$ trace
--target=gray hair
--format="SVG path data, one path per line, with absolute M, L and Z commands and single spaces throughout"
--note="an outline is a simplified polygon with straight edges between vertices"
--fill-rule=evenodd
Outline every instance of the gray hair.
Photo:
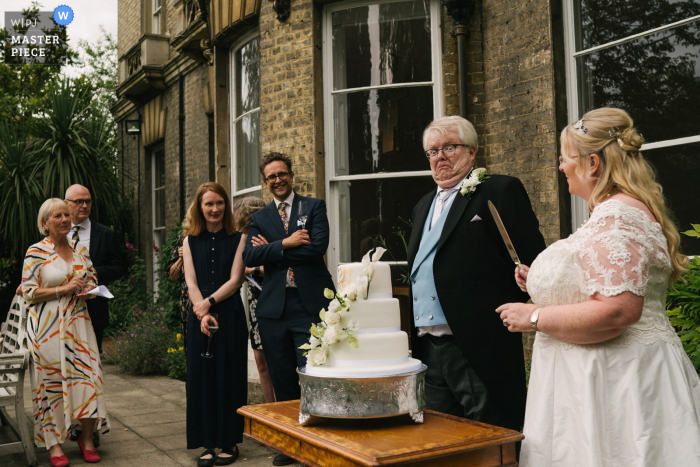
M 247 229 L 252 219 L 252 214 L 266 206 L 266 203 L 260 198 L 253 196 L 249 196 L 237 200 L 233 207 L 233 215 L 237 230 Z
M 456 130 L 461 140 L 461 143 L 474 148 L 476 153 L 478 150 L 478 137 L 473 124 L 463 117 L 457 116 L 447 116 L 435 120 L 427 126 L 423 134 L 423 148 L 427 150 L 427 141 L 431 133 L 435 132 L 444 137 L 448 132 Z
M 39 210 L 37 222 L 38 228 L 41 234 L 48 237 L 48 229 L 44 225 L 48 220 L 48 218 L 54 214 L 59 208 L 64 208 L 68 210 L 67 204 L 62 200 L 58 198 L 49 198 L 42 204 Z

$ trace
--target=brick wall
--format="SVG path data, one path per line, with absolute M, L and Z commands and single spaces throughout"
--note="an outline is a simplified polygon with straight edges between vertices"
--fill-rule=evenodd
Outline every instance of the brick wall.
M 136 44 L 141 36 L 141 0 L 119 0 L 118 7 L 118 56 L 120 57 Z
M 557 142 L 555 124 L 553 69 L 549 1 L 535 0 L 525 3 L 500 0 L 483 1 L 482 21 L 483 27 L 484 87 L 485 91 L 484 152 L 486 163 L 494 172 L 516 175 L 522 180 L 540 221 L 541 230 L 548 244 L 559 239 L 559 207 L 557 173 Z
M 308 0 L 293 0 L 291 17 L 284 23 L 278 22 L 271 2 L 263 2 L 260 17 L 260 57 L 261 103 L 260 115 L 262 154 L 274 151 L 285 153 L 292 158 L 296 190 L 303 195 L 316 197 L 322 193 L 324 180 L 322 158 L 316 158 L 318 153 L 323 153 L 323 144 L 316 132 L 318 124 L 322 128 L 322 113 L 315 98 L 317 90 L 316 73 L 323 73 L 320 67 L 314 69 L 315 50 L 314 44 L 318 33 L 314 27 L 315 15 L 313 3 Z M 271 198 L 270 193 L 263 189 L 264 197 Z

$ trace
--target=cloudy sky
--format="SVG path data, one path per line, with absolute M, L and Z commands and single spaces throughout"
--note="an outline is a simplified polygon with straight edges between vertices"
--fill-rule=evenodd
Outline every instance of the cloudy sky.
M 79 39 L 95 42 L 101 35 L 100 24 L 116 38 L 117 34 L 117 0 L 39 0 L 40 11 L 53 11 L 58 5 L 67 5 L 73 9 L 75 16 L 73 21 L 68 27 L 69 42 L 72 48 L 77 49 Z M 31 6 L 32 0 L 0 0 L 0 27 L 4 27 L 5 19 L 3 14 L 7 11 L 20 11 Z M 71 70 L 67 70 L 67 74 L 72 75 Z

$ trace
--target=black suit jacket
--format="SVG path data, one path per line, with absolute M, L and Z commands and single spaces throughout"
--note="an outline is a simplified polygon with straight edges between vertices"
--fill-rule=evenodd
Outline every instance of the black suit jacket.
M 437 248 L 433 269 L 437 293 L 447 321 L 463 353 L 489 392 L 489 399 L 503 414 L 503 426 L 519 430 L 523 425 L 526 394 L 524 362 L 521 333 L 510 333 L 503 325 L 495 309 L 502 304 L 512 302 L 526 302 L 530 297 L 518 288 L 514 278 L 515 266 L 507 251 L 486 203 L 490 199 L 497 208 L 521 261 L 528 266 L 545 247 L 544 239 L 539 230 L 539 224 L 522 183 L 515 177 L 494 175 L 477 187 L 469 199 L 458 192 L 450 208 Z M 417 254 L 424 226 L 437 189 L 420 199 L 413 212 L 413 227 L 408 248 L 409 271 Z M 412 338 L 417 339 L 412 321 Z
M 243 254 L 244 263 L 249 267 L 264 266 L 265 270 L 262 289 L 256 309 L 256 317 L 275 319 L 280 317 L 283 311 L 285 302 L 286 272 L 289 267 L 293 269 L 298 291 L 306 312 L 316 315 L 329 304 L 329 300 L 325 298 L 323 292 L 325 288 L 335 290 L 332 278 L 325 264 L 323 257 L 328 247 L 329 239 L 329 229 L 325 201 L 317 199 L 301 196 L 295 192 L 289 223 L 289 233 L 285 234 L 283 224 L 274 201 L 253 215 L 249 229 L 246 247 Z M 282 250 L 282 240 L 292 234 L 298 229 L 297 224 L 299 204 L 302 200 L 306 201 L 309 215 L 306 226 L 311 238 L 311 244 Z M 254 247 L 251 243 L 253 236 L 262 235 L 270 244 Z
M 118 235 L 115 231 L 108 227 L 93 221 L 91 222 L 89 256 L 97 273 L 98 284 L 107 286 L 111 283 L 121 278 L 126 274 L 126 270 Z M 87 301 L 88 311 L 95 330 L 104 330 L 109 324 L 108 298 L 96 297 Z

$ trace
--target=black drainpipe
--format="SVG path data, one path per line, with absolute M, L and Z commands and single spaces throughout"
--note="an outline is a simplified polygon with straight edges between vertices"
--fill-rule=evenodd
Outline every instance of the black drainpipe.
M 445 5 L 448 14 L 453 20 L 455 24 L 455 29 L 452 35 L 456 37 L 457 44 L 458 70 L 459 113 L 463 118 L 467 118 L 467 77 L 466 52 L 466 45 L 469 32 L 467 26 L 470 14 L 473 9 L 473 4 L 472 0 L 443 0 L 443 5 Z
M 184 94 L 184 76 L 180 72 L 179 77 L 179 168 L 180 202 L 179 210 L 180 214 L 180 220 L 184 219 L 185 213 L 185 154 L 184 135 L 185 117 Z

